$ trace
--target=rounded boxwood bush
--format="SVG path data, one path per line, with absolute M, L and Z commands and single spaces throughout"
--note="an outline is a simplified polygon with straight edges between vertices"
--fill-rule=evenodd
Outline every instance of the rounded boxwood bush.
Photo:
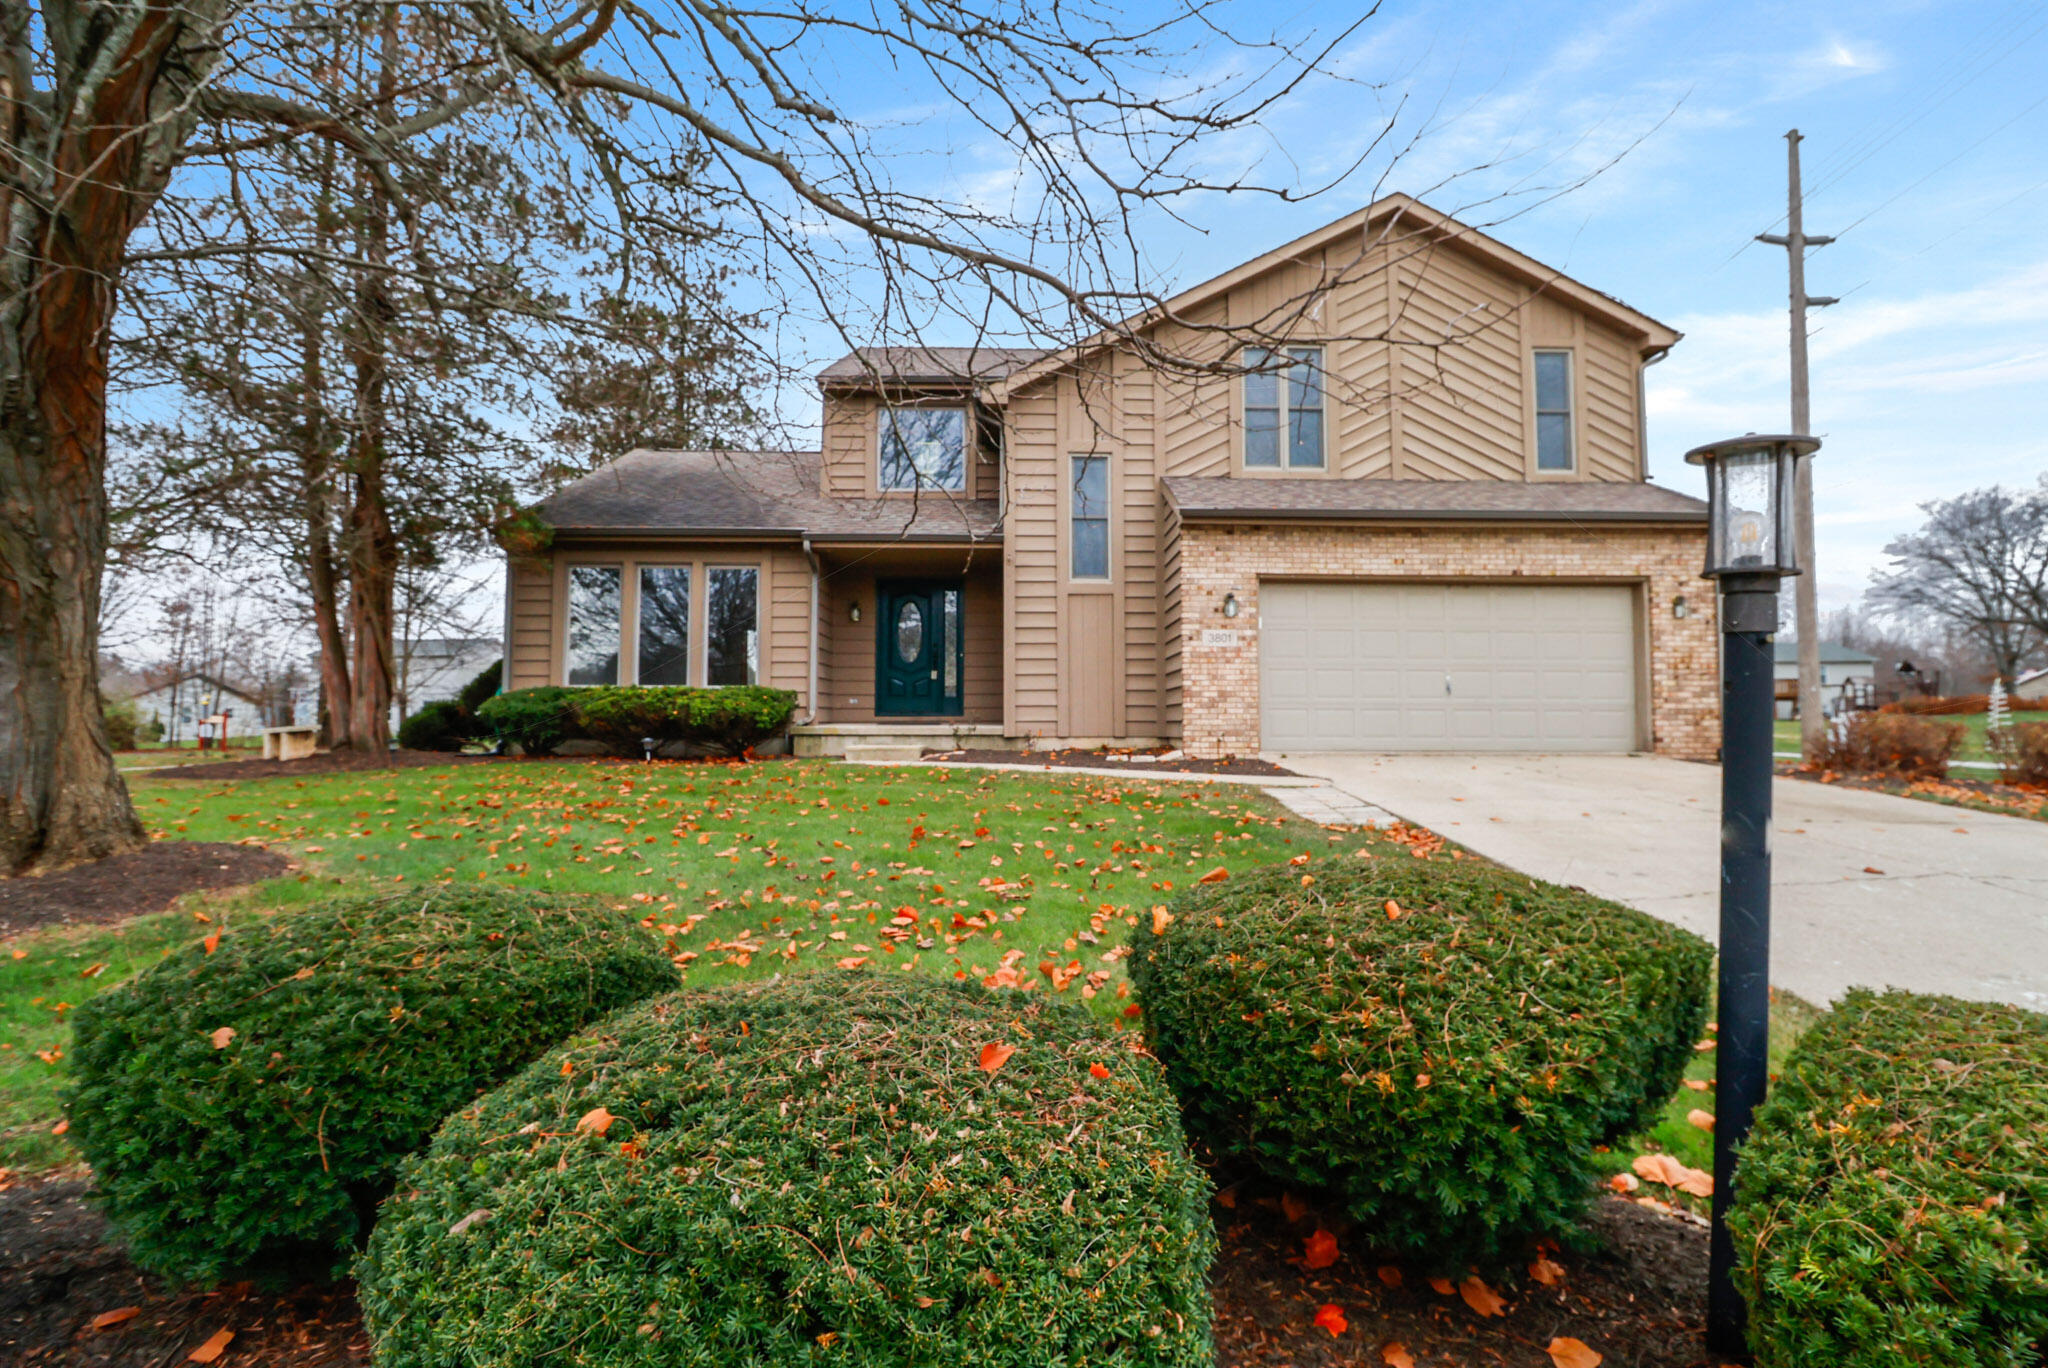
M 1593 1148 L 1643 1124 L 1675 1089 L 1705 1020 L 1712 952 L 1701 939 L 1630 909 L 1476 862 L 1402 856 L 1263 870 L 1190 892 L 1135 932 L 1130 967 L 1152 1046 L 1182 1102 L 1189 1135 L 1216 1154 L 1341 1201 L 1378 1246 L 1449 1264 L 1506 1259 L 1534 1235 L 1570 1232 L 1594 1190 Z
M 2048 1356 L 2048 1016 L 2015 1007 L 1906 993 L 1853 990 L 1797 1042 L 1741 1154 L 1729 1222 L 1740 1262 L 1737 1278 L 1750 1307 L 1750 1345 L 1763 1368 L 1826 1364 L 1832 1367 L 2031 1368 Z
M 476 710 L 476 720 L 483 731 L 508 744 L 517 744 L 527 755 L 542 756 L 551 754 L 564 742 L 582 737 L 574 718 L 573 701 L 578 690 L 565 686 L 541 686 L 497 694 L 484 700 Z
M 396 738 L 401 748 L 428 751 L 459 752 L 475 731 L 474 722 L 454 699 L 426 703 L 402 722 Z
M 1185 1154 L 1174 1103 L 1151 1060 L 1109 1041 L 1083 1010 L 915 975 L 837 974 L 674 994 L 614 1016 L 448 1121 L 425 1154 L 407 1163 L 358 1271 L 379 1368 L 513 1368 L 544 1361 L 605 1365 L 844 1364 L 1207 1368 L 1212 1361 L 1208 1272 L 1214 1249 L 1205 1178 Z
M 454 889 L 329 903 L 227 930 L 213 946 L 193 944 L 76 1010 L 69 1131 L 94 1169 L 100 1196 L 142 1266 L 185 1281 L 213 1282 L 257 1259 L 335 1258 L 357 1246 L 402 1157 L 424 1145 L 442 1119 L 592 1019 L 675 986 L 677 975 L 656 937 L 622 912 L 519 892 Z
M 665 686 L 602 686 L 576 690 L 571 701 L 578 732 L 600 741 L 617 754 L 638 758 L 643 754 L 643 741 L 652 740 L 658 746 L 679 742 L 712 754 L 739 755 L 782 732 L 793 715 L 798 697 L 789 691 L 754 685 L 707 687 Z

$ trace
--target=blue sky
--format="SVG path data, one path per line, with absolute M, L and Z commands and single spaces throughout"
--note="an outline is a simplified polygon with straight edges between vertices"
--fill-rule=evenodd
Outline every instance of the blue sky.
M 1842 238 L 1810 257 L 1808 291 L 1843 299 L 1813 318 L 1813 424 L 1828 444 L 1815 465 L 1822 606 L 1853 600 L 1892 536 L 1916 523 L 1916 503 L 1983 484 L 2031 484 L 2048 464 L 2048 18 L 2046 3 L 1731 3 L 1727 0 L 1646 0 L 1631 4 L 1395 0 L 1339 52 L 1347 82 L 1318 82 L 1275 109 L 1258 135 L 1238 135 L 1214 156 L 1256 163 L 1266 182 L 1315 181 L 1354 160 L 1386 114 L 1404 100 L 1398 164 L 1376 155 L 1345 188 L 1299 206 L 1239 195 L 1180 206 L 1193 228 L 1161 222 L 1146 239 L 1154 268 L 1172 284 L 1190 284 L 1356 207 L 1381 187 L 1418 193 L 1441 209 L 1497 218 L 1504 191 L 1525 208 L 1493 231 L 1511 244 L 1683 330 L 1687 339 L 1651 373 L 1652 477 L 1683 489 L 1699 485 L 1680 455 L 1699 441 L 1788 423 L 1784 250 L 1748 242 L 1755 232 L 1780 230 L 1785 198 L 1784 131 L 1804 132 L 1809 231 Z M 873 69 L 836 94 L 844 107 L 871 101 L 956 176 L 976 169 L 973 139 L 954 142 L 956 120 Z M 1296 9 L 1234 7 L 1235 21 L 1332 31 L 1356 15 L 1356 6 L 1310 4 Z M 1546 191 L 1605 167 L 1588 185 L 1545 202 Z M 1000 182 L 1005 169 L 992 157 L 979 170 Z

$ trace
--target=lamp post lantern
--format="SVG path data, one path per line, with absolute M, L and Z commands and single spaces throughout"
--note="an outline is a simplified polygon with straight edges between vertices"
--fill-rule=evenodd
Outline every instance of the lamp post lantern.
M 1746 1308 L 1733 1279 L 1734 1248 L 1724 1220 L 1734 1195 L 1735 1162 L 1767 1087 L 1771 784 L 1773 768 L 1774 651 L 1780 578 L 1801 573 L 1793 538 L 1794 484 L 1798 458 L 1811 455 L 1821 444 L 1811 437 L 1750 435 L 1693 448 L 1685 459 L 1706 468 L 1709 490 L 1708 554 L 1702 577 L 1717 580 L 1721 596 L 1722 661 L 1722 848 L 1716 1056 L 1716 1105 L 1707 1339 L 1710 1350 L 1732 1355 L 1746 1352 Z

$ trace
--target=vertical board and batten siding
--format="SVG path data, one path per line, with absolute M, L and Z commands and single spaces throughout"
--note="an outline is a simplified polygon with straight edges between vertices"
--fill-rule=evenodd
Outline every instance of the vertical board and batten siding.
M 1004 587 L 1010 670 L 1005 686 L 1004 723 L 1014 736 L 1177 736 L 1183 723 L 1185 677 L 1180 527 L 1158 484 L 1162 476 L 1515 480 L 1538 478 L 1534 465 L 1533 348 L 1568 347 L 1574 352 L 1575 470 L 1543 479 L 1630 481 L 1642 478 L 1638 408 L 1640 361 L 1637 339 L 1545 292 L 1545 286 L 1502 271 L 1462 244 L 1407 236 L 1384 242 L 1360 234 L 1281 262 L 1156 329 L 1158 344 L 1195 361 L 1223 359 L 1230 342 L 1213 328 L 1263 326 L 1303 345 L 1325 345 L 1327 462 L 1324 472 L 1247 471 L 1242 467 L 1239 380 L 1145 367 L 1134 355 L 1120 354 L 1111 369 L 1115 384 L 1084 392 L 1072 366 L 1012 394 L 1006 416 L 1007 507 Z M 1069 457 L 1093 451 L 1112 456 L 1114 562 L 1104 610 L 1105 588 L 1071 582 L 1067 557 Z M 1090 696 L 1099 690 L 1114 696 L 1107 709 Z
M 758 682 L 798 694 L 800 711 L 807 711 L 810 604 L 810 567 L 800 549 L 775 544 L 647 541 L 611 545 L 559 543 L 543 566 L 512 564 L 513 618 L 507 676 L 509 689 L 564 683 L 568 567 L 573 564 L 620 565 L 629 592 L 622 607 L 621 682 L 630 682 L 635 651 L 637 578 L 640 565 L 692 565 L 691 664 L 692 682 L 700 682 L 703 669 L 705 570 L 711 567 L 752 566 L 758 569 Z

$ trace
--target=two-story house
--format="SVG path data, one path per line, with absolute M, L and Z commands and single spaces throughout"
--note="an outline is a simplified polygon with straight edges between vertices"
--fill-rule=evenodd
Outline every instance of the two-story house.
M 1028 745 L 1177 742 L 1193 753 L 1428 750 L 1637 751 L 1710 758 L 1717 734 L 1715 600 L 1703 580 L 1705 505 L 1646 481 L 1643 370 L 1679 340 L 1671 328 L 1407 197 L 1395 194 L 1185 292 L 1118 332 L 1066 350 L 869 349 L 824 370 L 821 452 L 637 452 L 563 489 L 539 506 L 554 535 L 546 553 L 514 559 L 508 583 L 508 688 L 550 683 L 773 684 L 799 693 L 798 750 L 833 754 L 879 741 Z

